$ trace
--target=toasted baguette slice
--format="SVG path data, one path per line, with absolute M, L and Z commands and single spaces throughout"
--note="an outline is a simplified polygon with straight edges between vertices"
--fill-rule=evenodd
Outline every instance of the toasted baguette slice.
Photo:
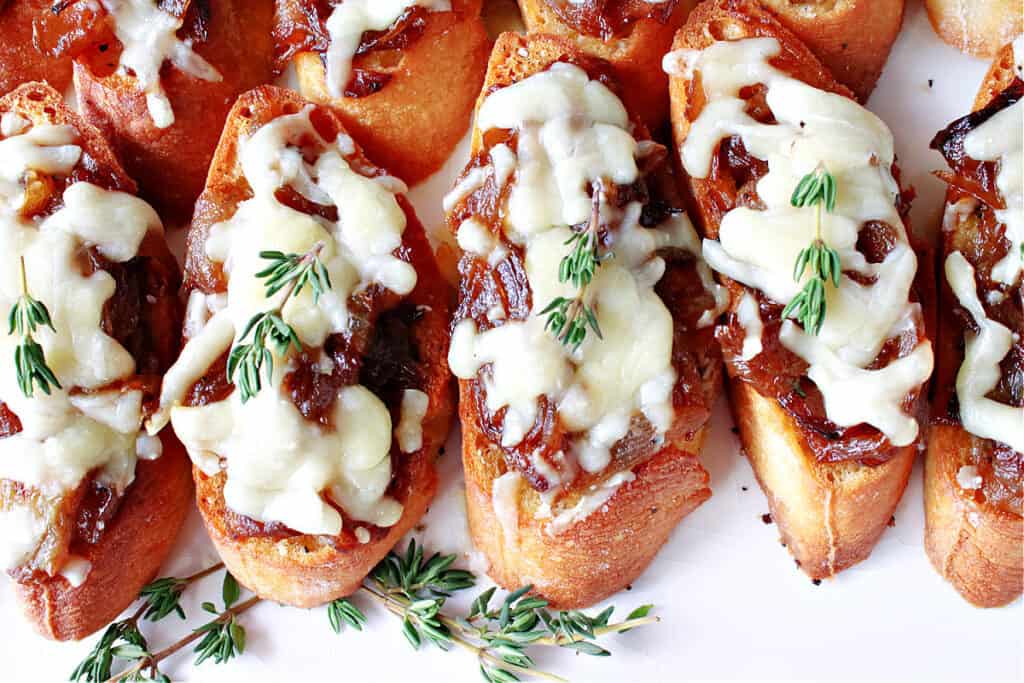
M 657 130 L 668 117 L 667 77 L 661 68 L 661 59 L 670 47 L 673 36 L 696 4 L 696 0 L 680 0 L 668 20 L 663 23 L 653 18 L 642 19 L 634 23 L 624 35 L 605 40 L 600 37 L 580 33 L 572 26 L 566 24 L 545 0 L 518 0 L 527 29 L 532 33 L 550 34 L 569 38 L 583 52 L 608 61 L 613 65 L 616 77 L 623 87 L 622 98 L 650 130 Z
M 645 570 L 681 519 L 710 497 L 709 476 L 698 459 L 707 431 L 703 425 L 688 434 L 670 434 L 664 447 L 633 469 L 634 479 L 620 484 L 597 509 L 558 532 L 549 528 L 551 514 L 538 514 L 544 505 L 540 494 L 524 481 L 512 495 L 515 508 L 514 532 L 510 531 L 508 510 L 495 508 L 494 481 L 509 471 L 503 451 L 481 430 L 477 396 L 472 381 L 460 381 L 460 411 L 468 520 L 474 545 L 486 554 L 490 577 L 510 590 L 529 583 L 556 608 L 576 608 L 593 604 L 628 586 Z M 523 36 L 505 32 L 496 42 L 478 107 L 493 90 L 518 82 L 559 62 L 587 63 L 588 58 L 581 54 L 575 44 L 562 37 L 534 34 Z M 708 338 L 709 350 L 700 369 L 702 383 L 691 390 L 701 391 L 708 406 L 713 403 L 721 384 L 721 364 L 716 345 Z M 570 510 L 588 494 L 588 486 L 575 484 L 557 502 L 558 510 Z M 635 137 L 648 140 L 647 130 L 631 110 Z M 483 148 L 483 132 L 475 127 L 473 134 L 473 156 Z M 605 62 L 591 59 L 605 73 L 610 68 Z M 672 312 L 673 301 L 665 301 Z
M 865 102 L 873 90 L 901 28 L 904 12 L 904 0 L 841 0 L 825 3 L 815 0 L 760 0 L 762 4 L 776 16 L 780 23 L 795 34 L 818 58 L 840 83 L 850 88 L 861 102 Z
M 970 456 L 983 440 L 970 434 L 959 424 L 942 423 L 931 426 L 925 464 L 925 499 L 926 525 L 925 548 L 934 567 L 970 603 L 979 607 L 998 607 L 1012 602 L 1024 592 L 1024 520 L 1019 512 L 1001 508 L 974 490 L 964 490 L 959 481 L 960 467 L 976 461 Z M 942 313 L 938 328 L 939 352 L 937 356 L 936 391 L 942 393 L 944 381 L 954 382 L 959 369 L 961 332 L 952 319 L 952 312 L 959 304 L 949 286 L 939 288 Z M 974 108 L 981 109 L 1015 80 L 1012 46 L 1006 46 L 997 56 L 982 84 Z
M 978 57 L 994 57 L 1001 49 L 1024 31 L 1024 12 L 1018 0 L 925 0 L 927 12 L 933 28 L 943 41 L 962 52 Z
M 813 579 L 824 579 L 867 558 L 885 529 L 907 484 L 917 449 L 916 443 L 897 449 L 892 458 L 880 465 L 869 466 L 856 462 L 829 463 L 817 461 L 798 422 L 773 399 L 767 399 L 746 382 L 730 377 L 729 386 L 733 412 L 744 450 L 769 503 L 770 510 L 785 543 L 801 569 Z M 788 73 L 814 87 L 852 98 L 854 93 L 836 81 L 805 44 L 753 0 L 714 0 L 698 7 L 675 39 L 674 49 L 704 49 L 717 40 L 737 40 L 753 37 L 774 37 L 782 43 Z M 677 143 L 682 145 L 699 110 L 688 103 L 689 78 L 682 75 L 670 78 L 673 132 Z M 707 182 L 690 178 L 696 221 L 707 231 L 717 225 L 722 216 Z M 924 267 L 920 269 L 917 282 L 926 321 L 932 317 L 934 288 Z M 734 295 L 730 313 L 738 308 L 740 296 Z M 734 283 L 735 295 L 742 289 Z
M 427 14 L 423 31 L 408 46 L 398 49 L 376 49 L 355 58 L 353 65 L 390 74 L 392 79 L 379 91 L 365 97 L 332 99 L 327 90 L 324 67 L 319 53 L 307 52 L 295 55 L 295 64 L 302 93 L 310 100 L 334 105 L 346 127 L 372 159 L 411 185 L 424 179 L 439 169 L 465 134 L 485 69 L 490 41 L 480 15 L 482 0 L 452 0 L 453 12 L 432 12 Z
M 263 598 L 303 608 L 319 605 L 355 591 L 366 575 L 423 516 L 437 488 L 436 459 L 449 431 L 453 408 L 453 389 L 446 361 L 448 351 L 451 290 L 440 275 L 422 227 L 406 198 L 398 197 L 407 219 L 402 248 L 419 273 L 416 288 L 404 299 L 422 314 L 411 326 L 410 340 L 424 370 L 422 390 L 428 395 L 430 408 L 422 422 L 423 446 L 413 454 L 400 453 L 393 447 L 393 483 L 389 493 L 405 506 L 399 523 L 385 529 L 369 526 L 370 542 L 360 543 L 353 538 L 352 529 L 343 530 L 344 538 L 334 539 L 313 535 L 285 534 L 238 536 L 229 524 L 228 515 L 238 515 L 226 508 L 223 491 L 226 480 L 224 472 L 210 478 L 194 467 L 198 505 L 210 537 L 229 570 L 243 584 Z M 189 236 L 186 269 L 186 292 L 211 268 L 205 254 L 205 242 L 211 226 L 234 215 L 238 204 L 251 194 L 238 160 L 239 141 L 279 116 L 300 112 L 308 103 L 294 91 L 267 86 L 243 94 L 231 111 L 213 161 L 206 189 L 198 200 Z M 319 107 L 320 120 L 344 135 L 343 113 L 328 106 Z M 377 169 L 356 150 L 359 166 L 369 171 Z M 394 415 L 398 406 L 389 406 Z
M 33 21 L 40 14 L 50 9 L 53 4 L 52 0 L 5 0 L 0 3 L 0 96 L 21 84 L 36 81 L 44 81 L 63 93 L 71 82 L 72 74 L 71 58 L 53 58 L 45 56 L 33 47 Z
M 136 599 L 141 588 L 153 578 L 169 553 L 190 508 L 192 486 L 189 475 L 189 462 L 184 450 L 171 433 L 162 436 L 163 454 L 155 460 L 139 460 L 136 465 L 135 478 L 126 491 L 116 514 L 106 525 L 98 544 L 77 544 L 75 554 L 92 564 L 85 579 L 77 588 L 61 575 L 49 577 L 39 571 L 15 583 L 16 593 L 31 624 L 43 636 L 57 640 L 79 640 L 104 627 Z M 136 187 L 119 164 L 111 148 L 98 131 L 65 106 L 61 94 L 43 83 L 29 83 L 21 86 L 0 99 L 0 113 L 11 111 L 34 123 L 71 124 L 80 134 L 80 145 L 96 162 L 99 169 L 108 169 L 117 179 L 118 185 L 132 191 Z M 161 342 L 177 349 L 179 314 L 169 314 L 165 330 L 153 327 L 152 334 L 168 337 Z M 159 311 L 178 310 L 176 300 L 167 308 L 162 301 Z M 164 257 L 174 260 L 167 251 Z
M 270 34 L 273 22 L 273 4 L 271 0 L 224 0 L 206 4 L 209 14 L 206 24 L 207 39 L 193 43 L 194 51 L 210 63 L 221 75 L 221 81 L 200 80 L 166 63 L 161 71 L 161 84 L 173 109 L 175 121 L 169 128 L 155 127 L 148 109 L 146 98 L 133 77 L 117 72 L 100 78 L 79 60 L 75 62 L 74 79 L 82 114 L 108 137 L 129 173 L 138 180 L 142 196 L 152 203 L 167 220 L 186 222 L 200 193 L 228 111 L 240 93 L 270 81 L 273 76 L 273 47 Z

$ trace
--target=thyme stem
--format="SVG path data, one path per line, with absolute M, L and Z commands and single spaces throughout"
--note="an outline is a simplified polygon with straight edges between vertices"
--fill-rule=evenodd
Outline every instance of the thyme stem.
M 475 644 L 466 637 L 469 633 L 463 624 L 441 613 L 436 618 L 451 630 L 451 642 L 474 654 L 477 658 L 497 667 L 503 668 L 520 674 L 561 683 L 568 683 L 568 679 L 540 670 L 523 667 L 510 663 L 490 653 L 488 647 Z M 360 588 L 394 615 L 402 619 L 406 618 L 407 613 L 406 608 L 412 603 L 407 598 L 392 593 L 385 587 L 368 579 Z M 555 645 L 553 641 L 545 644 Z
M 202 631 L 196 630 L 172 644 L 144 659 L 113 677 L 109 679 L 109 683 L 116 683 L 127 679 L 155 665 L 179 651 L 205 635 Z M 225 610 L 214 621 L 221 624 L 225 623 L 232 618 L 240 615 L 262 601 L 261 597 L 253 596 L 247 600 Z

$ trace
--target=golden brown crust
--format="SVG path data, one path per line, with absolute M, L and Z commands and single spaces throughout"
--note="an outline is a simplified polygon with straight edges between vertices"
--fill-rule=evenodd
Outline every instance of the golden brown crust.
M 826 578 L 867 558 L 891 519 L 908 481 L 916 454 L 916 444 L 901 448 L 893 458 L 882 465 L 870 467 L 855 463 L 819 464 L 808 448 L 797 424 L 774 400 L 766 399 L 747 383 L 730 379 L 729 386 L 733 412 L 745 453 L 760 484 L 767 496 L 772 517 L 778 526 L 782 539 L 802 570 L 813 579 Z
M 411 185 L 429 176 L 441 167 L 466 132 L 475 99 L 483 79 L 490 42 L 480 16 L 481 0 L 454 0 L 454 13 L 427 13 L 424 33 L 402 50 L 374 50 L 355 59 L 354 66 L 390 73 L 394 76 L 379 92 L 360 98 L 333 99 L 327 94 L 324 67 L 318 54 L 308 52 L 296 55 L 295 62 L 301 92 L 309 99 L 334 106 L 348 131 L 360 144 L 369 158 Z
M 89 561 L 92 567 L 83 583 L 75 588 L 62 576 L 28 579 L 16 583 L 16 593 L 29 620 L 40 634 L 56 640 L 75 640 L 83 638 L 106 625 L 134 601 L 143 585 L 153 578 L 169 552 L 188 512 L 192 489 L 187 455 L 171 433 L 163 435 L 163 456 L 153 461 L 138 461 L 134 480 L 126 492 L 116 515 L 107 525 L 98 544 L 75 548 L 75 553 Z M 120 186 L 132 190 L 134 185 L 119 164 L 111 149 L 100 133 L 64 105 L 61 94 L 43 83 L 24 84 L 0 99 L 0 112 L 13 111 L 35 123 L 71 124 L 78 131 L 81 145 L 102 167 L 112 169 Z
M 959 468 L 972 462 L 970 455 L 977 440 L 958 425 L 941 424 L 931 426 L 926 457 L 924 482 L 926 523 L 925 548 L 934 567 L 970 603 L 979 607 L 998 607 L 1008 604 L 1024 593 L 1024 519 L 1019 515 L 998 508 L 989 502 L 977 500 L 973 492 L 964 491 L 958 484 Z M 999 52 L 981 86 L 975 104 L 975 110 L 981 109 L 1016 78 L 1012 47 L 1007 45 Z M 944 300 L 940 309 L 947 314 L 940 317 L 939 342 L 942 347 L 960 340 L 950 341 L 950 336 L 960 337 L 959 326 L 953 324 L 949 314 L 957 303 L 946 298 L 953 296 L 946 286 L 939 290 Z M 942 374 L 941 364 L 959 360 L 960 354 L 939 353 L 936 358 L 938 375 Z
M 934 567 L 970 603 L 979 607 L 998 607 L 1011 603 L 1024 592 L 1024 522 L 1021 516 L 1001 510 L 992 505 L 977 501 L 957 484 L 957 476 L 961 465 L 968 463 L 973 437 L 958 425 L 934 425 L 931 429 L 925 463 L 924 498 L 926 518 L 925 548 Z
M 506 538 L 492 495 L 494 481 L 508 470 L 502 453 L 479 428 L 472 382 L 460 381 L 460 405 L 468 519 L 474 545 L 488 557 L 490 577 L 509 590 L 529 583 L 556 608 L 576 608 L 593 604 L 626 587 L 644 571 L 682 518 L 710 497 L 709 478 L 697 457 L 704 440 L 706 427 L 666 447 L 633 470 L 634 480 L 621 484 L 611 497 L 588 516 L 555 534 L 549 528 L 550 517 L 536 518 L 542 506 L 540 495 L 525 482 L 517 495 L 515 538 Z M 566 38 L 538 35 L 523 36 L 507 33 L 497 39 L 480 103 L 492 87 L 517 82 L 559 60 L 580 58 L 578 49 Z M 704 393 L 712 398 L 720 385 L 720 367 L 706 369 Z M 588 492 L 576 490 L 559 499 L 559 508 L 570 509 Z M 482 143 L 481 131 L 475 128 L 473 138 L 474 154 Z
M 780 23 L 802 40 L 834 76 L 836 80 L 853 90 L 860 102 L 865 102 L 873 90 L 901 28 L 904 12 L 904 0 L 834 0 L 828 3 L 817 0 L 758 0 L 776 16 Z
M 225 474 L 209 477 L 194 469 L 198 504 L 210 536 L 230 572 L 244 585 L 263 598 L 299 607 L 312 607 L 354 592 L 365 576 L 422 517 L 438 486 L 434 460 L 449 431 L 453 407 L 451 379 L 447 368 L 448 332 L 451 293 L 437 270 L 421 225 L 404 197 L 399 199 L 409 220 L 402 241 L 413 253 L 418 272 L 417 286 L 405 301 L 423 309 L 414 334 L 421 361 L 428 370 L 423 391 L 428 394 L 430 408 L 423 422 L 423 447 L 414 454 L 401 454 L 392 448 L 396 482 L 390 493 L 405 506 L 400 522 L 387 529 L 373 528 L 371 542 L 338 548 L 320 537 L 301 535 L 279 540 L 269 536 L 235 537 L 228 522 L 223 493 Z M 189 241 L 190 250 L 199 254 L 210 225 L 233 214 L 239 202 L 248 196 L 249 189 L 237 162 L 238 140 L 279 115 L 300 112 L 307 102 L 293 91 L 267 86 L 242 94 L 229 115 L 221 141 L 214 158 L 207 187 L 199 200 Z M 328 114 L 340 131 L 345 132 L 340 111 L 327 107 Z M 191 258 L 186 267 L 190 270 L 196 262 Z
M 273 22 L 273 0 L 225 0 L 211 3 L 208 40 L 194 45 L 195 51 L 217 69 L 223 78 L 220 82 L 203 81 L 166 64 L 161 72 L 161 82 L 173 109 L 176 121 L 169 128 L 159 129 L 153 123 L 148 111 L 145 96 L 132 79 L 119 73 L 97 79 L 83 63 L 75 62 L 74 76 L 80 108 L 86 119 L 104 132 L 131 175 L 138 179 L 142 196 L 153 204 L 167 220 L 187 220 L 200 193 L 228 111 L 240 93 L 272 79 L 273 48 L 270 34 Z
M 189 474 L 189 461 L 183 448 L 171 432 L 162 433 L 163 453 L 156 461 L 138 461 L 134 480 L 127 490 L 116 516 L 106 527 L 99 543 L 78 554 L 92 564 L 84 583 L 75 588 L 62 576 L 16 583 L 16 592 L 28 619 L 41 635 L 56 640 L 79 640 L 106 626 L 136 599 L 142 587 L 154 578 L 171 549 L 191 506 L 192 483 Z
M 887 525 L 905 488 L 914 460 L 917 444 L 896 449 L 893 458 L 880 466 L 867 466 L 856 462 L 819 464 L 796 421 L 773 400 L 766 399 L 745 382 L 730 377 L 729 390 L 743 448 L 762 487 L 786 545 L 804 572 L 815 579 L 827 578 L 867 557 Z M 752 0 L 717 0 L 700 5 L 676 37 L 674 49 L 703 49 L 716 40 L 766 36 L 776 37 L 782 45 L 789 74 L 813 86 L 853 98 L 853 92 L 837 82 L 798 38 Z M 678 144 L 685 139 L 695 113 L 688 110 L 688 79 L 681 77 L 670 78 L 673 131 Z M 698 224 L 707 228 L 715 219 L 711 207 L 708 184 L 691 179 L 690 186 Z M 925 278 L 918 280 L 927 286 L 920 293 L 927 320 L 933 307 L 933 284 Z
M 661 66 L 661 61 L 671 45 L 673 36 L 696 4 L 696 0 L 682 0 L 665 24 L 650 18 L 637 21 L 628 35 L 607 41 L 578 33 L 574 28 L 565 24 L 544 0 L 518 0 L 528 32 L 555 35 L 569 39 L 583 52 L 607 61 L 613 65 L 616 78 L 623 86 L 622 96 L 629 109 L 637 115 L 650 130 L 657 130 L 668 116 L 667 76 Z
M 33 20 L 53 4 L 52 0 L 11 0 L 0 3 L 0 96 L 21 84 L 36 81 L 45 81 L 60 92 L 64 92 L 70 83 L 72 67 L 70 58 L 50 58 L 37 51 L 33 44 Z
M 979 57 L 993 57 L 1007 44 L 1024 31 L 1024 15 L 1019 0 L 926 0 L 925 4 L 932 27 L 943 41 L 964 53 Z

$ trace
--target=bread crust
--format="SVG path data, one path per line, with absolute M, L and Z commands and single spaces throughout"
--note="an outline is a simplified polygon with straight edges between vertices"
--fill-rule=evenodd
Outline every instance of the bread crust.
M 904 0 L 837 0 L 825 3 L 818 0 L 760 0 L 761 4 L 775 15 L 781 24 L 794 33 L 815 55 L 840 83 L 850 88 L 862 103 L 866 101 L 873 90 L 901 28 L 904 14 Z
M 932 565 L 970 603 L 979 607 L 999 607 L 1010 603 L 1024 593 L 1024 520 L 1021 515 L 1000 509 L 987 501 L 980 501 L 960 487 L 957 480 L 960 467 L 971 462 L 970 454 L 977 439 L 958 424 L 936 424 L 931 427 L 925 460 L 924 499 L 926 517 L 925 548 Z M 1007 45 L 996 57 L 980 88 L 974 108 L 979 110 L 1010 84 L 1015 76 L 1012 46 Z M 942 300 L 940 322 L 938 329 L 940 347 L 959 344 L 959 332 L 948 315 L 958 303 L 947 286 L 939 289 Z M 943 376 L 942 365 L 959 358 L 959 354 L 938 353 L 936 376 Z
M 0 96 L 21 84 L 36 81 L 45 81 L 60 92 L 64 92 L 72 80 L 72 67 L 70 58 L 53 58 L 42 55 L 33 45 L 33 20 L 53 5 L 52 0 L 9 0 L 0 3 Z
M 399 50 L 374 50 L 355 59 L 354 65 L 389 72 L 393 77 L 381 91 L 364 97 L 333 99 L 327 92 L 324 66 L 318 54 L 310 52 L 300 53 L 294 57 L 301 93 L 312 101 L 333 105 L 347 129 L 370 158 L 411 185 L 423 180 L 441 167 L 466 132 L 475 99 L 483 79 L 490 42 L 481 17 L 481 0 L 453 0 L 453 13 L 427 13 L 424 32 L 408 46 Z
M 569 39 L 583 52 L 607 61 L 613 65 L 616 78 L 623 86 L 622 97 L 628 108 L 642 120 L 649 130 L 656 130 L 666 121 L 668 114 L 667 76 L 661 68 L 661 59 L 669 49 L 674 35 L 696 4 L 697 0 L 681 0 L 668 21 L 662 23 L 654 19 L 643 19 L 636 22 L 627 35 L 604 41 L 597 37 L 580 34 L 572 27 L 565 24 L 545 0 L 518 0 L 527 29 L 531 33 L 556 35 Z
M 365 576 L 423 516 L 437 488 L 435 461 L 449 430 L 453 407 L 453 388 L 446 361 L 452 292 L 440 275 L 422 228 L 405 197 L 399 197 L 408 221 L 402 242 L 413 253 L 418 273 L 417 286 L 405 300 L 424 312 L 413 332 L 423 364 L 429 369 L 422 390 L 428 395 L 430 408 L 423 422 L 423 448 L 412 454 L 400 453 L 392 446 L 395 483 L 389 493 L 405 506 L 401 519 L 393 526 L 382 530 L 371 526 L 371 541 L 336 548 L 323 537 L 297 534 L 283 539 L 264 536 L 237 537 L 229 526 L 223 492 L 226 474 L 209 477 L 194 467 L 198 506 L 210 537 L 229 570 L 240 582 L 262 598 L 303 608 L 320 605 L 356 591 Z M 197 265 L 196 254 L 202 254 L 210 225 L 230 217 L 249 191 L 237 161 L 238 140 L 279 115 L 299 112 L 308 103 L 295 92 L 266 85 L 242 95 L 230 113 L 212 165 L 208 185 L 199 200 L 189 239 L 190 258 L 186 266 L 186 278 Z M 329 115 L 340 131 L 345 132 L 340 111 L 329 107 Z
M 591 605 L 628 586 L 645 570 L 681 519 L 710 497 L 709 478 L 698 456 L 705 438 L 706 426 L 677 439 L 633 469 L 634 479 L 621 484 L 610 498 L 589 515 L 556 533 L 548 531 L 549 515 L 537 516 L 542 507 L 541 495 L 524 482 L 517 494 L 515 531 L 507 537 L 492 496 L 494 481 L 508 470 L 503 454 L 479 428 L 473 382 L 459 381 L 460 406 L 468 520 L 473 544 L 487 556 L 490 577 L 508 590 L 529 584 L 556 609 L 571 609 Z M 525 37 L 506 32 L 496 42 L 480 104 L 493 87 L 518 81 L 563 58 L 580 59 L 579 50 L 566 38 L 532 34 Z M 704 368 L 704 391 L 710 405 L 721 386 L 721 367 L 717 357 L 711 367 Z M 558 504 L 568 510 L 588 492 L 577 490 L 566 495 Z M 483 144 L 481 130 L 473 129 L 473 153 Z M 641 123 L 635 134 L 647 137 Z
M 62 575 L 50 577 L 38 572 L 29 578 L 15 582 L 15 592 L 30 623 L 43 636 L 57 640 L 79 640 L 105 626 L 136 599 L 141 588 L 153 578 L 169 553 L 189 510 L 192 492 L 188 458 L 173 433 L 162 434 L 163 454 L 154 461 L 138 460 L 133 482 L 126 491 L 116 514 L 106 526 L 98 543 L 75 548 L 75 554 L 82 557 L 92 565 L 83 583 L 76 588 Z M 80 144 L 104 168 L 112 169 L 122 186 L 132 192 L 135 186 L 119 164 L 110 147 L 98 131 L 65 106 L 59 93 L 44 83 L 30 83 L 21 86 L 0 99 L 0 112 L 13 111 L 35 123 L 71 124 L 79 132 Z
M 149 114 L 145 95 L 137 86 L 133 78 L 116 73 L 99 79 L 81 62 L 74 62 L 74 80 L 82 115 L 106 135 L 130 174 L 138 180 L 141 195 L 155 206 L 166 220 L 186 221 L 203 186 L 226 117 L 237 96 L 247 90 L 270 81 L 273 76 L 273 47 L 270 34 L 273 23 L 273 0 L 222 0 L 209 4 L 210 14 L 208 40 L 194 44 L 194 50 L 216 68 L 223 78 L 218 82 L 203 81 L 166 64 L 161 72 L 161 84 L 174 110 L 175 122 L 166 129 L 156 128 Z
M 978 57 L 994 57 L 1003 47 L 1024 31 L 1024 13 L 1018 0 L 925 0 L 928 16 L 934 30 L 943 41 L 962 52 Z
M 776 401 L 765 398 L 746 382 L 730 376 L 729 385 L 732 407 L 744 450 L 769 503 L 769 507 L 785 543 L 802 570 L 813 579 L 824 579 L 867 558 L 890 520 L 906 486 L 918 447 L 916 443 L 897 449 L 889 462 L 873 467 L 856 462 L 820 463 L 813 454 L 798 423 Z M 836 81 L 805 44 L 754 0 L 715 0 L 699 6 L 676 37 L 673 49 L 703 49 L 718 39 L 737 39 L 759 36 L 776 37 L 786 53 L 792 76 L 815 87 L 853 98 L 853 92 Z M 677 144 L 686 139 L 690 126 L 686 78 L 673 76 L 670 80 L 673 131 Z M 706 231 L 720 219 L 709 197 L 710 188 L 700 180 L 689 179 L 696 221 Z M 921 268 L 916 281 L 927 325 L 933 317 L 934 287 L 927 267 Z M 918 257 L 926 267 L 931 259 Z M 738 303 L 735 296 L 730 309 L 734 310 Z

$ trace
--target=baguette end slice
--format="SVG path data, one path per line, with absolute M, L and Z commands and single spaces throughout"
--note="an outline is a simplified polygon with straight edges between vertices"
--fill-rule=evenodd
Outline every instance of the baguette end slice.
M 264 599 L 303 608 L 314 607 L 354 592 L 368 573 L 424 515 L 437 489 L 436 457 L 447 436 L 453 411 L 453 388 L 446 364 L 451 293 L 435 266 L 430 246 L 410 205 L 401 195 L 398 199 L 408 218 L 403 241 L 413 255 L 419 272 L 418 283 L 405 301 L 420 307 L 423 312 L 413 333 L 419 343 L 420 357 L 427 369 L 423 391 L 429 395 L 430 409 L 422 422 L 423 446 L 417 453 L 393 455 L 396 482 L 391 493 L 405 506 L 399 522 L 386 530 L 371 532 L 371 541 L 340 549 L 318 536 L 298 535 L 280 539 L 264 535 L 242 537 L 235 534 L 228 523 L 223 490 L 227 475 L 208 476 L 193 468 L 198 506 L 210 537 L 229 571 L 239 582 Z M 238 203 L 250 193 L 238 161 L 238 140 L 278 116 L 300 112 L 309 103 L 293 91 L 266 85 L 243 94 L 232 108 L 214 158 L 207 185 L 198 202 L 189 239 L 190 259 L 205 258 L 204 243 L 211 225 L 232 215 Z M 347 134 L 338 111 L 330 106 L 319 105 L 341 134 Z

